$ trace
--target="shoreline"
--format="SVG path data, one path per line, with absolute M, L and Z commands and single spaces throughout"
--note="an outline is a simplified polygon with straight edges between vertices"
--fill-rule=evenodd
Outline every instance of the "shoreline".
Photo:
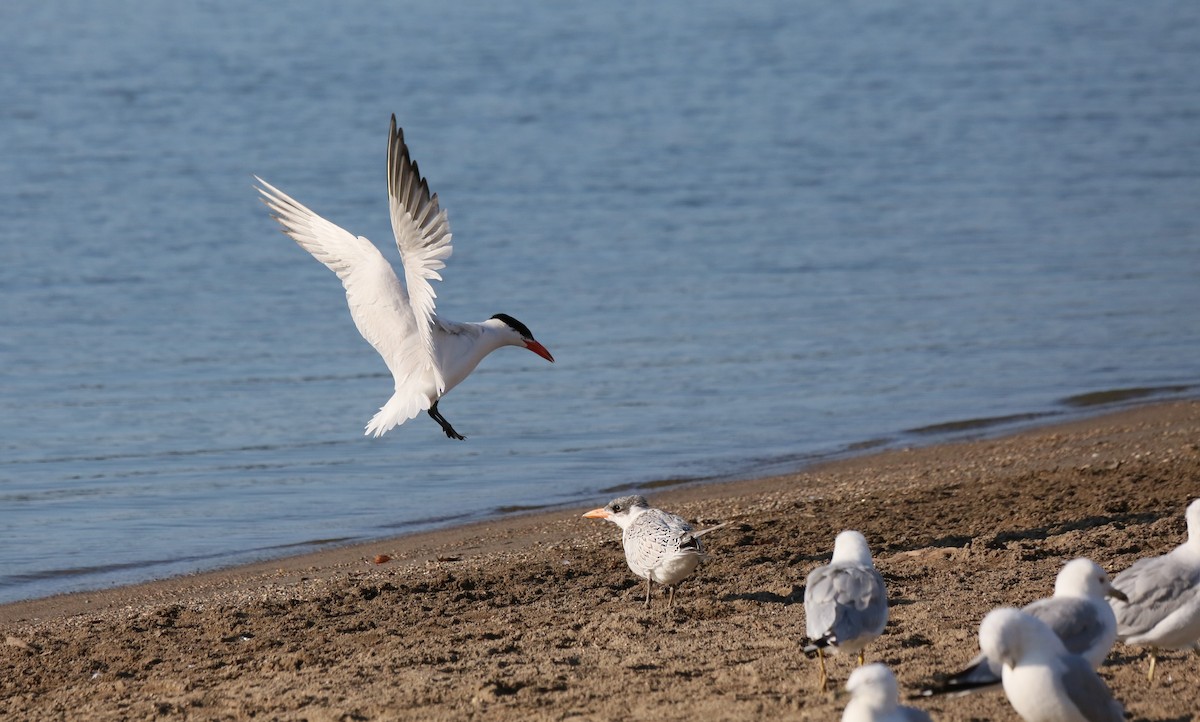
M 703 525 L 729 520 L 732 527 L 705 539 L 712 557 L 681 589 L 675 609 L 640 607 L 641 586 L 625 568 L 615 526 L 578 518 L 583 508 L 532 512 L 153 582 L 4 604 L 0 616 L 8 640 L 1 655 L 0 710 L 21 718 L 61 718 L 67 711 L 98 718 L 162 716 L 180 719 L 237 719 L 247 717 L 466 719 L 605 719 L 623 716 L 826 719 L 839 715 L 846 696 L 814 691 L 815 669 L 798 651 L 803 631 L 802 589 L 806 572 L 827 558 L 833 536 L 844 527 L 864 531 L 888 585 L 893 621 L 867 657 L 893 666 L 903 691 L 974 656 L 977 622 L 992 606 L 1023 604 L 1050 593 L 1058 566 L 1069 558 L 1087 555 L 1115 574 L 1140 557 L 1160 553 L 1183 541 L 1183 507 L 1200 493 L 1200 400 L 1177 400 L 1135 406 L 987 438 L 877 451 L 817 463 L 793 474 L 648 490 L 651 502 Z M 1117 644 L 1101 674 L 1135 717 L 1169 720 L 1200 707 L 1200 667 L 1189 653 L 1166 653 L 1159 659 L 1161 679 L 1147 686 L 1142 653 Z M 939 719 L 1016 719 L 999 695 L 977 695 L 969 703 L 947 699 L 921 704 Z M 830 671 L 840 685 L 851 667 L 838 658 Z M 636 692 L 636 708 L 620 708 L 621 689 Z
M 975 417 L 898 430 L 882 437 L 857 441 L 831 450 L 814 452 L 787 460 L 765 459 L 748 465 L 743 471 L 707 476 L 660 478 L 614 485 L 599 490 L 598 494 L 616 496 L 635 493 L 657 497 L 669 497 L 675 490 L 791 478 L 835 463 L 870 457 L 877 454 L 1001 438 L 1129 411 L 1142 407 L 1187 402 L 1197 387 L 1191 384 L 1174 385 L 1119 388 L 1064 397 L 1055 402 L 1060 409 L 992 417 Z M 543 507 L 524 509 L 499 508 L 479 513 L 474 520 L 324 546 L 303 542 L 289 546 L 314 547 L 307 551 L 200 569 L 196 571 L 135 581 L 104 584 L 92 589 L 58 592 L 0 603 L 0 625 L 21 618 L 13 610 L 46 602 L 48 607 L 89 611 L 92 599 L 123 598 L 122 590 L 179 582 L 179 588 L 187 588 L 186 580 L 212 576 L 311 566 L 303 561 L 312 558 L 317 565 L 328 555 L 342 556 L 341 552 L 413 538 L 500 524 L 527 516 L 554 517 L 576 506 L 571 502 Z M 592 504 L 601 498 L 597 496 L 577 504 Z M 82 596 L 89 601 L 73 601 Z
M 305 552 L 156 579 L 0 603 L 0 625 L 66 614 L 81 614 L 126 607 L 143 597 L 151 599 L 182 593 L 219 594 L 222 590 L 254 583 L 268 583 L 297 575 L 307 578 L 373 562 L 379 548 L 387 547 L 391 558 L 419 564 L 445 555 L 440 553 L 508 526 L 507 535 L 519 535 L 547 525 L 576 519 L 573 508 L 555 508 L 502 513 L 475 521 L 320 548 Z M 777 474 L 656 480 L 605 488 L 601 493 L 614 495 L 638 493 L 651 497 L 655 504 L 687 503 L 707 497 L 771 491 L 793 479 L 877 458 L 885 465 L 892 455 L 1052 432 L 1060 427 L 1068 431 L 1078 424 L 1088 425 L 1112 417 L 1117 418 L 1162 407 L 1200 401 L 1186 398 L 1163 401 L 1141 401 L 1114 409 L 1102 408 L 1061 419 L 1056 411 L 1037 415 L 1020 415 L 1031 419 L 1028 425 L 1018 421 L 1015 429 L 987 432 L 998 419 L 986 418 L 936 424 L 937 428 L 957 428 L 966 436 L 933 441 L 925 445 L 877 446 L 874 442 L 859 451 L 852 447 L 822 455 L 793 471 Z M 916 439 L 931 426 L 898 433 Z

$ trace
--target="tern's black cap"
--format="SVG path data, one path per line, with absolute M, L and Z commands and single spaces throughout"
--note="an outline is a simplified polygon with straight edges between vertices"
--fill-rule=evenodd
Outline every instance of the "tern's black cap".
M 524 338 L 532 340 L 533 336 L 528 327 L 518 320 L 507 314 L 499 313 L 490 318 L 500 320 L 518 332 Z

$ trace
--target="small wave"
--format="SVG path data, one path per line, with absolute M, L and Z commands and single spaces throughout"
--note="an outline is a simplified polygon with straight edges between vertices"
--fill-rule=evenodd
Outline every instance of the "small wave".
M 704 477 L 687 476 L 683 477 L 674 477 L 621 484 L 603 488 L 598 491 L 602 493 L 618 493 L 637 490 L 649 490 L 667 488 L 687 484 L 713 480 L 715 477 Z
M 158 459 L 163 458 L 196 457 L 238 453 L 282 451 L 318 447 L 330 447 L 350 444 L 352 440 L 331 440 L 323 441 L 283 444 L 259 444 L 231 447 L 219 447 L 196 449 L 178 449 L 147 453 L 119 453 L 71 456 L 53 456 L 38 458 L 0 461 L 0 466 L 9 465 L 30 465 L 87 462 L 105 462 L 117 460 Z
M 1136 387 L 1096 391 L 1066 397 L 1060 400 L 1061 404 L 1075 408 L 1087 408 L 1106 405 L 1116 404 L 1158 396 L 1182 394 L 1192 391 L 1195 387 L 1190 385 L 1170 385 L 1172 386 Z
M 494 508 L 494 513 L 499 514 L 509 514 L 545 510 L 559 505 L 555 504 L 542 504 L 540 505 L 505 505 Z
M 992 417 L 983 417 L 939 423 L 907 429 L 903 433 L 917 435 L 930 435 L 949 434 L 986 429 L 1003 425 L 1034 421 L 1057 415 L 1057 412 L 1036 412 L 1032 413 L 1016 414 Z

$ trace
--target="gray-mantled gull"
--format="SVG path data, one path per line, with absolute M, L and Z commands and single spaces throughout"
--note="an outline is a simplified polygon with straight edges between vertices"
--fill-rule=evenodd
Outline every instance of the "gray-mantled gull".
M 700 537 L 726 525 L 722 524 L 699 531 L 679 516 L 650 506 L 645 498 L 639 495 L 618 498 L 603 507 L 585 513 L 583 517 L 609 520 L 622 528 L 622 539 L 627 565 L 633 573 L 647 580 L 645 605 L 649 608 L 652 586 L 656 582 L 669 588 L 668 606 L 673 605 L 675 586 L 694 572 L 700 562 L 706 557 Z
M 1043 621 L 1014 608 L 1000 608 L 992 611 L 984 618 L 979 631 L 980 647 L 987 658 L 1001 661 L 1003 688 L 1010 703 L 1019 716 L 1027 722 L 1124 722 L 1123 708 L 1114 698 L 1103 681 L 1082 656 L 1068 652 L 1059 639 Z
M 1156 649 L 1191 649 L 1200 654 L 1200 498 L 1191 502 L 1186 511 L 1188 537 L 1186 541 L 1165 555 L 1139 560 L 1114 578 L 1114 585 L 1127 596 L 1127 601 L 1110 601 L 1118 623 L 1117 636 L 1124 644 L 1150 647 L 1150 662 L 1148 679 L 1153 679 L 1156 662 Z
M 1104 570 L 1089 559 L 1079 558 L 1066 563 L 1057 575 L 1053 597 L 1038 599 L 1021 610 L 1041 620 L 1057 635 L 1069 652 L 1080 655 L 1095 669 L 1102 664 L 1116 639 L 1117 621 L 1105 597 L 1125 598 L 1124 594 L 1115 588 Z M 1001 663 L 981 653 L 969 662 L 966 668 L 945 680 L 940 686 L 922 690 L 921 695 L 957 694 L 996 688 L 1001 684 Z
M 929 714 L 925 711 L 899 704 L 897 683 L 893 673 L 885 664 L 876 663 L 857 668 L 847 680 L 846 687 L 852 698 L 844 710 L 841 718 L 841 722 L 932 722 Z
M 831 654 L 841 650 L 858 653 L 859 666 L 864 662 L 863 648 L 883 633 L 888 619 L 888 608 L 883 578 L 875 568 L 865 537 L 857 531 L 847 530 L 836 536 L 831 564 L 816 568 L 808 575 L 804 598 L 807 632 L 810 642 L 803 651 L 811 657 L 815 653 L 820 659 L 820 688 L 825 689 L 827 679 L 823 650 L 829 649 Z

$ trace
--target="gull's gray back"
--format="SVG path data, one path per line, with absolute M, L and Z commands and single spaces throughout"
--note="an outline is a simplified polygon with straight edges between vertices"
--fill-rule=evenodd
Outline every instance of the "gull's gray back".
M 1100 665 L 1116 638 L 1115 617 L 1109 620 L 1112 624 L 1107 624 L 1101 615 L 1113 616 L 1110 607 L 1104 602 L 1095 603 L 1088 599 L 1069 597 L 1051 597 L 1031 603 L 1022 610 L 1046 623 L 1062 641 L 1068 651 L 1085 657 L 1094 667 Z
M 1109 689 L 1084 658 L 1075 654 L 1069 654 L 1061 658 L 1065 667 L 1060 679 L 1068 697 L 1088 722 L 1124 722 L 1124 715 L 1122 705 L 1114 699 Z
M 908 706 L 898 706 L 895 717 L 903 722 L 932 722 L 932 718 L 926 711 Z
M 882 633 L 888 618 L 886 594 L 882 577 L 876 569 L 856 565 L 828 565 L 814 570 L 808 577 L 805 593 L 806 629 L 810 638 L 817 639 L 832 633 L 837 644 L 843 645 L 862 636 L 877 636 Z
M 1117 600 L 1111 602 L 1118 624 L 1118 635 L 1122 638 L 1145 633 L 1189 601 L 1193 594 L 1200 594 L 1200 568 L 1192 569 L 1180 564 L 1170 555 L 1139 560 L 1114 579 L 1113 585 L 1128 597 L 1128 603 Z

